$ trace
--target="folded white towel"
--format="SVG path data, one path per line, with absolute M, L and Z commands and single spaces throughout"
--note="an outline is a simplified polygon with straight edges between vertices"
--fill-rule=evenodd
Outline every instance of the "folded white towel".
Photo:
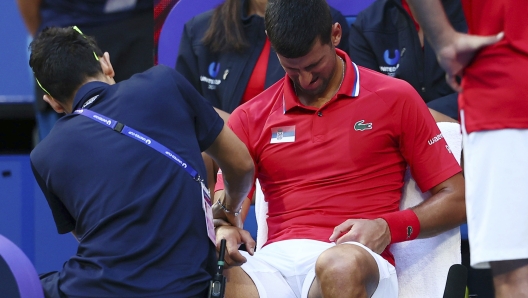
M 267 223 L 266 218 L 267 220 L 268 203 L 264 200 L 264 196 L 260 185 L 258 180 L 256 181 L 255 200 L 255 209 L 257 225 L 257 231 L 256 248 L 257 250 L 261 248 L 263 244 L 267 241 L 268 230 Z

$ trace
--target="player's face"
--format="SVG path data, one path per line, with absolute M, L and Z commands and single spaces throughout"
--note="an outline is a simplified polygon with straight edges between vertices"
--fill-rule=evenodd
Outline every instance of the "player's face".
M 317 96 L 323 94 L 328 87 L 336 68 L 336 54 L 333 44 L 322 44 L 318 38 L 311 50 L 304 56 L 297 58 L 286 58 L 278 54 L 279 61 L 295 85 L 297 92 L 301 92 L 308 95 Z

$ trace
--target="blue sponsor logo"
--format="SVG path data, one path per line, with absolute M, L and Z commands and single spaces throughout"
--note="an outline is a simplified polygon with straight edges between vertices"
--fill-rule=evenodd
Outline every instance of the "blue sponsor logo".
M 387 64 L 391 66 L 396 65 L 398 62 L 400 58 L 400 53 L 398 49 L 395 49 L 394 52 L 393 58 L 390 57 L 390 52 L 387 48 L 384 53 L 384 59 Z
M 209 65 L 208 72 L 209 70 L 209 74 L 212 78 L 216 78 L 220 70 L 220 63 L 214 62 L 213 62 Z

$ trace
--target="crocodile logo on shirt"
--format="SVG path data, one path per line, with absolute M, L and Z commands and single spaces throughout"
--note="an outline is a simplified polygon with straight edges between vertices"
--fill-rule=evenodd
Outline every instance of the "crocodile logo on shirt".
M 413 230 L 412 226 L 408 226 L 407 229 L 407 239 L 411 239 L 410 238 L 413 232 Z
M 365 123 L 364 124 L 365 120 L 361 120 L 357 122 L 356 122 L 354 126 L 354 129 L 357 131 L 361 131 L 368 130 L 372 129 L 372 123 Z

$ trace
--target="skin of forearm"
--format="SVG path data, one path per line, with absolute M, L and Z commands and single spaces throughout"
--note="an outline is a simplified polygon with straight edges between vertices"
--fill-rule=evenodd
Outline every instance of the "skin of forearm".
M 226 200 L 222 201 L 225 206 L 231 210 L 239 209 L 251 188 L 253 183 L 254 173 L 254 163 L 246 147 L 230 129 L 225 126 L 224 127 L 215 141 L 205 152 L 211 157 L 222 170 L 222 174 L 224 181 L 224 189 L 226 193 Z
M 226 193 L 226 200 L 224 203 L 228 209 L 233 210 L 239 210 L 246 198 L 251 188 L 253 180 L 253 170 L 251 173 L 245 174 L 240 173 L 233 175 L 234 179 L 230 179 L 230 176 L 223 172 L 224 182 L 224 189 Z
M 41 0 L 17 0 L 17 4 L 21 15 L 28 30 L 31 36 L 35 36 L 37 30 L 40 25 L 41 21 L 40 14 L 40 10 Z
M 458 185 L 452 187 L 450 186 L 441 189 L 431 197 L 412 209 L 416 214 L 420 222 L 420 233 L 418 238 L 426 238 L 431 237 L 458 226 L 466 222 L 466 212 L 463 179 L 461 174 L 457 174 L 456 179 Z
M 452 42 L 454 37 L 455 31 L 451 25 L 445 13 L 443 6 L 439 0 L 408 0 L 408 3 L 411 9 L 413 15 L 423 29 L 425 37 L 426 37 L 437 52 L 448 44 Z

